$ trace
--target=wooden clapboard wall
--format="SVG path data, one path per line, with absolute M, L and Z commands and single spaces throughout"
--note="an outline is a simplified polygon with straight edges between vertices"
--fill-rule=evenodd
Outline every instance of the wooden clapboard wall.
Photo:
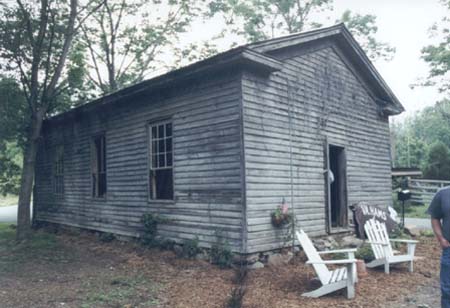
M 379 114 L 379 109 L 369 89 L 350 62 L 332 41 L 319 41 L 306 47 L 293 47 L 275 52 L 271 55 L 284 62 L 284 69 L 271 75 L 269 79 L 249 73 L 244 74 L 242 82 L 244 123 L 244 135 L 247 235 L 246 249 L 248 253 L 279 248 L 285 239 L 285 230 L 274 229 L 270 221 L 270 213 L 285 199 L 289 205 L 294 204 L 297 225 L 312 236 L 326 234 L 326 224 L 324 162 L 324 142 L 345 147 L 347 160 L 347 177 L 348 205 L 361 201 L 384 205 L 391 204 L 390 149 L 388 117 Z
M 215 240 L 214 231 L 221 228 L 223 235 L 227 237 L 234 251 L 242 252 L 242 214 L 241 139 L 241 98 L 240 73 L 216 74 L 215 78 L 209 76 L 208 81 L 200 80 L 171 89 L 163 93 L 149 93 L 140 97 L 132 97 L 123 102 L 110 104 L 90 111 L 46 123 L 37 160 L 35 194 L 36 220 L 56 223 L 138 237 L 142 227 L 140 220 L 143 213 L 154 212 L 168 218 L 170 222 L 159 226 L 160 233 L 165 237 L 180 241 L 198 236 L 202 246 L 208 246 Z M 148 198 L 148 171 L 147 124 L 153 120 L 171 118 L 173 122 L 174 172 L 175 202 L 151 202 Z M 103 132 L 106 136 L 107 194 L 105 200 L 91 197 L 91 174 L 90 143 L 93 136 Z M 64 195 L 55 195 L 52 190 L 52 172 L 55 150 L 58 145 L 64 145 Z

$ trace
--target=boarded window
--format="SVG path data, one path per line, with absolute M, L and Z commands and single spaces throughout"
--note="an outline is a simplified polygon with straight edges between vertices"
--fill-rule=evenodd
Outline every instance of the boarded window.
M 53 181 L 53 190 L 55 194 L 64 194 L 64 150 L 63 146 L 57 146 L 56 148 L 54 160 Z
M 149 171 L 150 179 L 149 183 L 150 199 L 157 200 L 173 200 L 173 174 L 172 129 L 172 122 L 159 122 L 149 126 L 150 148 L 150 169 Z
M 106 151 L 105 136 L 101 135 L 93 138 L 92 145 L 92 157 L 91 161 L 92 177 L 92 197 L 105 197 L 107 189 L 106 176 Z

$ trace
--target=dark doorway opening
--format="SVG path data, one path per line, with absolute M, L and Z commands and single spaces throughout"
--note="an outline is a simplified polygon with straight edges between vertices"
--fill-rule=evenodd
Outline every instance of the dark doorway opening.
M 329 192 L 330 196 L 329 201 L 329 222 L 331 228 L 340 228 L 347 227 L 348 221 L 347 216 L 348 212 L 347 207 L 346 172 L 346 157 L 345 148 L 333 145 L 329 145 Z

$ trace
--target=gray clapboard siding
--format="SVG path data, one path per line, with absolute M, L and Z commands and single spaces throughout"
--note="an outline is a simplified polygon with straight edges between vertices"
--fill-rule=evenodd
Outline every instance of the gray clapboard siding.
M 240 116 L 240 74 L 230 74 L 178 90 L 172 88 L 172 95 L 162 98 L 151 94 L 132 101 L 111 106 L 105 106 L 98 112 L 92 112 L 64 121 L 49 121 L 44 131 L 44 141 L 39 152 L 36 170 L 36 188 L 35 201 L 38 220 L 46 221 L 132 236 L 138 236 L 142 230 L 141 215 L 150 212 L 155 212 L 170 219 L 169 223 L 160 226 L 161 235 L 179 241 L 199 236 L 202 246 L 208 246 L 215 241 L 214 233 L 217 228 L 223 229 L 234 251 L 242 252 L 242 205 Z M 171 117 L 173 124 L 174 174 L 175 201 L 167 202 L 148 201 L 148 175 L 147 124 L 153 120 Z M 90 143 L 92 136 L 102 132 L 106 135 L 107 195 L 104 200 L 91 197 Z M 64 144 L 64 169 L 65 195 L 56 197 L 52 192 L 52 171 L 53 153 L 57 144 Z
M 324 138 L 327 137 L 330 143 L 345 146 L 347 155 L 348 204 L 364 201 L 387 205 L 391 203 L 390 184 L 389 130 L 387 118 L 379 116 L 377 104 L 354 71 L 349 68 L 335 48 L 326 45 L 322 48 L 317 48 L 311 53 L 301 53 L 297 47 L 271 54 L 284 62 L 284 69 L 267 79 L 248 73 L 243 76 L 243 87 L 246 177 L 247 231 L 248 229 L 247 251 L 252 252 L 277 248 L 283 243 L 280 231 L 273 228 L 270 221 L 270 214 L 284 198 L 289 205 L 293 199 L 298 226 L 314 236 L 326 233 L 325 223 L 324 160 Z M 289 124 L 291 124 L 291 134 L 289 134 Z
M 331 144 L 346 147 L 348 205 L 361 201 L 385 205 L 390 204 L 390 146 L 388 118 L 382 108 L 389 107 L 388 114 L 401 112 L 402 107 L 376 71 L 361 53 L 344 26 L 336 26 L 327 29 L 238 48 L 204 61 L 207 68 L 216 63 L 218 67 L 208 70 L 199 63 L 188 69 L 177 71 L 121 91 L 117 97 L 108 96 L 87 107 L 46 122 L 36 168 L 35 202 L 38 220 L 139 237 L 142 230 L 141 218 L 144 213 L 157 213 L 171 220 L 159 227 L 160 235 L 180 241 L 198 236 L 201 245 L 207 247 L 216 240 L 215 231 L 221 228 L 235 252 L 250 253 L 279 248 L 285 242 L 286 230 L 273 229 L 269 216 L 283 200 L 294 207 L 297 226 L 312 236 L 324 235 L 326 231 L 326 201 L 324 170 L 324 145 L 326 140 Z M 173 121 L 174 200 L 167 202 L 148 200 L 148 123 L 169 118 Z M 90 144 L 93 136 L 103 132 L 106 137 L 107 183 L 108 191 L 105 199 L 91 198 Z M 65 192 L 62 196 L 53 194 L 52 171 L 56 147 L 64 145 L 64 176 Z M 164 89 L 164 80 L 178 86 Z M 289 43 L 290 38 L 301 45 Z M 312 41 L 308 41 L 311 36 L 318 36 Z

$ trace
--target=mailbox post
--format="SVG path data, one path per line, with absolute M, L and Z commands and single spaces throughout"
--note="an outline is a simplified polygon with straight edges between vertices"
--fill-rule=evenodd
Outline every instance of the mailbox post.
M 398 192 L 398 196 L 397 196 L 399 201 L 402 201 L 402 214 L 401 227 L 404 228 L 405 226 L 405 201 L 407 201 L 411 199 L 411 192 L 408 190 L 402 190 Z

